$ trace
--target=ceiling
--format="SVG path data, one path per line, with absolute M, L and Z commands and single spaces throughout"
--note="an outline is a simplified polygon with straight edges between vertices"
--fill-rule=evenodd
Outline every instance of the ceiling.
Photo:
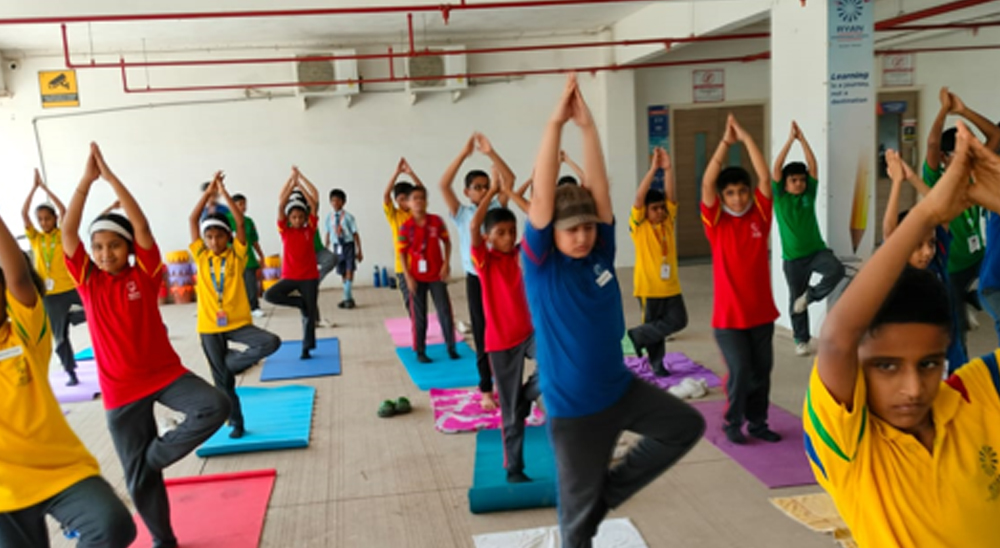
M 293 17 L 243 18 L 69 24 L 70 42 L 75 53 L 115 53 L 149 51 L 173 51 L 189 49 L 300 46 L 304 45 L 327 46 L 381 43 L 404 43 L 407 39 L 407 16 L 403 13 Z M 476 38 L 483 39 L 528 35 L 562 34 L 595 32 L 646 6 L 652 2 L 621 2 L 613 4 L 581 5 L 493 10 L 468 10 L 451 12 L 449 23 L 445 24 L 440 13 L 426 12 L 413 14 L 413 24 L 417 42 Z M 18 52 L 31 55 L 61 53 L 60 29 L 58 24 L 0 25 L 0 49 L 7 55 Z M 353 5 L 371 5 L 360 0 L 354 0 Z M 399 0 L 396 5 L 405 5 L 406 0 Z

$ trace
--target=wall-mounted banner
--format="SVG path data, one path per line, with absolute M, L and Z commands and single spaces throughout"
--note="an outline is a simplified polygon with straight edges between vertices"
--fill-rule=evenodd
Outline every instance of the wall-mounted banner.
M 652 157 L 653 151 L 656 147 L 661 147 L 670 153 L 670 140 L 669 107 L 665 105 L 655 105 L 647 107 L 648 119 L 648 151 L 650 162 Z M 662 170 L 657 170 L 654 180 L 652 184 L 651 188 L 663 189 L 664 179 Z
M 69 107 L 76 107 L 80 105 L 77 80 L 75 70 L 62 70 L 58 71 L 39 71 L 39 84 L 42 106 L 46 108 Z
M 709 70 L 693 70 L 693 101 L 696 103 L 713 103 L 725 101 L 725 76 L 724 69 L 713 69 Z
M 874 60 L 873 34 L 874 28 L 874 0 L 830 0 L 828 4 L 829 46 L 828 56 L 829 80 L 828 117 L 830 121 L 828 170 L 829 184 L 841 188 L 846 188 L 849 180 L 853 182 L 853 193 L 832 193 L 830 211 L 851 211 L 850 219 L 830 219 L 829 244 L 838 255 L 869 255 L 873 246 L 873 235 L 868 231 L 873 213 L 871 206 L 874 190 L 875 117 Z M 863 240 L 869 241 L 865 246 L 861 245 Z M 847 226 L 839 225 L 846 220 Z
M 914 54 L 887 54 L 882 56 L 882 87 L 905 87 L 914 85 Z

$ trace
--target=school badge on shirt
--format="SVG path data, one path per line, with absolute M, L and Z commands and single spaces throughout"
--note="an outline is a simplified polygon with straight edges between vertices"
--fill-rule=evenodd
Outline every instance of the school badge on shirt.
M 596 276 L 596 282 L 599 287 L 604 287 L 607 283 L 611 281 L 613 277 L 611 271 L 603 267 L 603 265 L 597 264 L 594 267 L 594 272 Z
M 16 382 L 17 386 L 25 386 L 31 383 L 32 379 L 31 373 L 24 358 L 24 352 L 22 347 L 18 346 L 14 346 L 0 351 L 0 362 L 10 360 L 14 360 L 13 368 L 16 375 Z

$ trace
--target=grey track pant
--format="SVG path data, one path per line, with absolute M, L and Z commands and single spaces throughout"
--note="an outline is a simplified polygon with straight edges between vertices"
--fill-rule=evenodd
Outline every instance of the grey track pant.
M 523 445 L 525 422 L 530 413 L 532 404 L 539 396 L 539 391 L 537 375 L 532 375 L 525 383 L 523 376 L 525 359 L 535 357 L 535 346 L 534 335 L 530 337 L 515 347 L 497 352 L 490 352 L 488 356 L 499 395 L 499 404 L 502 416 L 502 434 L 504 446 L 504 467 L 509 472 L 522 472 L 524 468 Z
M 209 334 L 204 333 L 200 335 L 203 351 L 210 365 L 215 387 L 227 395 L 231 404 L 229 419 L 232 426 L 243 426 L 243 417 L 241 405 L 235 391 L 235 375 L 277 351 L 281 344 L 281 339 L 276 335 L 249 324 L 232 331 Z M 245 352 L 230 350 L 228 345 L 230 341 L 247 346 Z

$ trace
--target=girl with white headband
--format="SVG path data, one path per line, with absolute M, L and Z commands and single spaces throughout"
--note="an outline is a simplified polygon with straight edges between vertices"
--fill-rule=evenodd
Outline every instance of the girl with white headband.
M 235 204 L 223 183 L 224 176 L 218 172 L 188 218 L 192 243 L 189 248 L 197 266 L 198 331 L 204 353 L 210 365 L 215 386 L 226 394 L 231 404 L 229 422 L 232 429 L 229 436 L 238 439 L 244 435 L 245 426 L 240 402 L 235 390 L 235 375 L 277 351 L 281 344 L 279 337 L 253 325 L 251 311 L 243 275 L 249 257 L 243 212 Z M 214 199 L 218 192 L 229 206 L 235 227 L 235 238 L 228 217 L 222 213 L 210 213 L 199 222 L 203 211 L 209 201 Z M 230 340 L 248 347 L 242 352 L 229 350 Z
M 162 281 L 163 266 L 160 253 L 143 211 L 126 187 L 108 167 L 96 144 L 92 144 L 85 171 L 72 200 L 64 222 L 63 241 L 67 265 L 82 298 L 89 323 L 110 434 L 123 468 L 127 486 L 139 514 L 151 533 L 154 548 L 173 548 L 179 545 L 170 522 L 170 511 L 162 470 L 184 457 L 214 433 L 229 416 L 230 404 L 227 397 L 184 367 L 170 343 L 158 308 L 157 297 Z M 92 184 L 101 177 L 113 188 L 127 217 L 112 213 L 100 216 L 89 228 L 92 256 L 87 255 L 78 234 L 83 209 Z M 185 415 L 185 420 L 174 429 L 159 437 L 153 411 L 154 402 Z M 134 254 L 134 267 L 128 259 Z
M 311 350 L 316 346 L 315 330 L 318 313 L 318 296 L 319 276 L 314 241 L 318 225 L 317 211 L 319 197 L 318 192 L 312 184 L 300 176 L 297 167 L 293 167 L 291 176 L 283 187 L 279 198 L 277 223 L 283 246 L 281 279 L 264 294 L 265 300 L 273 304 L 299 308 L 302 315 L 303 334 L 301 359 L 309 359 Z M 300 296 L 290 296 L 297 290 Z
M 35 269 L 44 281 L 44 306 L 49 318 L 55 345 L 55 350 L 68 377 L 67 387 L 78 385 L 74 352 L 69 336 L 69 325 L 83 322 L 80 314 L 71 314 L 70 310 L 73 305 L 82 306 L 82 301 L 65 266 L 61 232 L 59 221 L 65 217 L 65 206 L 45 184 L 36 168 L 33 186 L 23 206 L 22 213 L 26 236 L 31 245 Z M 34 226 L 29 213 L 35 192 L 40 189 L 46 193 L 52 203 L 41 203 L 35 210 L 39 230 Z

